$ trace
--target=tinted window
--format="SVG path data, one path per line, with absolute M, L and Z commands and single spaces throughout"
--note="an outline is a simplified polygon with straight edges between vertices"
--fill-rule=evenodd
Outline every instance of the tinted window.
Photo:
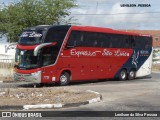
M 43 38 L 46 31 L 40 30 L 26 30 L 28 31 L 23 31 L 21 35 L 20 36 L 19 42 L 17 43 L 21 44 L 30 45 L 36 44 L 39 44 L 43 42 Z
M 152 37 L 145 37 L 146 41 L 146 44 L 145 48 L 147 49 L 151 47 L 152 47 Z
M 129 48 L 135 48 L 136 44 L 135 41 L 135 37 L 133 36 L 129 36 Z
M 152 45 L 152 39 L 150 37 L 140 36 L 125 35 L 119 34 L 102 33 L 94 32 L 88 32 L 76 31 L 72 31 L 69 38 L 67 45 L 68 46 L 77 46 L 92 47 L 115 48 L 132 48 L 145 49 Z
M 98 47 L 98 43 L 100 42 L 99 39 L 98 33 L 92 32 L 85 32 L 84 36 L 85 46 L 88 47 Z
M 128 48 L 129 46 L 129 36 L 127 35 L 113 34 L 106 34 L 106 37 L 110 40 L 107 40 L 107 41 L 109 45 L 110 46 L 106 46 L 106 47 L 115 48 Z
M 39 67 L 39 53 L 38 56 L 34 56 L 33 51 L 34 50 L 24 50 L 16 49 L 15 61 L 18 63 L 17 67 L 21 69 L 31 69 Z
M 96 46 L 101 47 L 111 47 L 112 45 L 110 41 L 110 36 L 104 33 L 99 33 L 98 38 L 99 36 L 98 45 Z
M 63 30 L 50 29 L 47 34 L 45 40 L 46 43 L 51 42 L 57 42 L 57 45 L 61 45 L 66 35 L 67 31 Z
M 151 47 L 152 45 L 152 38 L 151 37 L 143 36 L 130 36 L 130 41 L 129 39 L 130 43 L 130 48 L 143 49 L 147 49 Z
M 69 38 L 67 45 L 68 46 L 78 46 L 93 47 L 97 47 L 114 48 L 129 48 L 129 36 L 123 35 L 104 33 L 92 32 L 88 32 L 76 31 L 72 31 Z
M 46 47 L 42 48 L 41 53 L 42 56 L 41 57 L 42 63 L 41 61 L 42 65 L 43 66 L 47 66 L 55 63 L 57 57 L 59 52 L 57 48 L 54 46 L 50 46 L 52 47 Z
M 70 34 L 67 44 L 67 46 L 84 46 L 83 32 L 79 31 L 72 31 Z
M 135 48 L 140 49 L 144 49 L 145 47 L 145 39 L 144 41 L 143 37 L 139 36 L 135 36 Z
M 59 51 L 61 47 L 65 37 L 70 27 L 71 26 L 55 26 L 51 28 L 50 28 L 47 33 L 46 35 L 45 42 L 46 43 L 55 42 L 58 43 L 54 46 L 57 52 L 58 51 Z

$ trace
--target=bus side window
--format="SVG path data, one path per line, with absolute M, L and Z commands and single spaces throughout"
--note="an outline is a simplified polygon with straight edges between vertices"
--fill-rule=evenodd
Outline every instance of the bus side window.
M 131 48 L 135 48 L 135 37 L 133 36 L 129 36 L 130 42 L 129 47 Z
M 66 47 L 69 46 L 75 47 L 78 46 L 82 46 L 83 42 L 84 42 L 83 39 L 83 32 L 79 31 L 72 31 L 70 34 Z
M 95 33 L 93 32 L 85 32 L 84 36 L 85 44 L 86 47 L 94 47 L 96 43 Z
M 149 37 L 148 39 L 149 43 L 149 46 L 152 47 L 152 41 L 153 43 L 152 38 L 153 37 Z
M 96 35 L 96 40 L 95 41 L 96 44 L 95 44 L 95 47 L 100 47 L 101 48 L 104 47 L 105 41 L 106 41 L 106 38 L 104 33 L 96 33 L 97 35 Z M 96 43 L 97 42 L 97 43 Z
M 119 38 L 118 36 L 120 44 L 119 45 L 120 48 L 129 48 L 129 40 L 127 35 L 119 35 Z
M 110 48 L 112 47 L 112 43 L 110 34 L 105 34 L 107 33 L 103 34 L 102 35 L 101 37 L 102 41 L 103 45 L 102 43 L 103 46 L 101 47 Z
M 56 59 L 58 55 L 58 49 L 56 47 L 50 46 L 52 47 L 46 47 L 42 49 L 42 55 L 43 53 L 42 58 L 42 66 L 46 66 L 49 65 L 54 64 Z
M 110 34 L 111 38 L 110 36 L 110 41 L 109 48 L 117 48 L 119 44 L 117 37 L 117 35 L 115 34 Z
M 76 43 L 77 41 L 76 46 L 80 46 L 79 47 L 84 45 L 84 39 L 83 32 L 79 31 L 81 32 L 77 33 L 77 36 Z
M 125 42 L 123 42 L 124 48 L 130 48 L 129 43 L 129 39 L 127 35 L 126 38 L 125 36 L 123 41 Z
M 75 40 L 74 35 L 75 37 L 75 32 L 73 30 L 70 34 L 69 38 L 68 39 L 66 47 L 69 46 L 75 46 L 76 42 L 77 41 L 73 41 Z
M 140 49 L 145 49 L 146 39 L 145 41 L 144 37 L 140 36 L 135 36 L 135 41 L 136 45 L 135 48 Z
M 152 41 L 151 37 L 145 37 L 146 44 L 145 45 L 145 49 L 147 49 L 151 47 L 152 45 Z

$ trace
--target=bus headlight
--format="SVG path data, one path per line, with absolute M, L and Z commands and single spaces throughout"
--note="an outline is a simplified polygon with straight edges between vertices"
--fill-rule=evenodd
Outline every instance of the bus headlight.
M 40 82 L 41 82 L 41 71 L 36 71 L 38 72 L 31 73 L 33 80 L 33 81 Z

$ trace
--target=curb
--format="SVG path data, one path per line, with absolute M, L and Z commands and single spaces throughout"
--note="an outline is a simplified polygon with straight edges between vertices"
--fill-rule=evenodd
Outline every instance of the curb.
M 4 106 L 0 106 L 0 110 L 14 110 L 12 109 L 16 110 L 14 109 L 18 110 L 16 109 L 22 110 L 23 108 L 24 107 L 19 105 L 17 106 L 10 106 L 6 105 Z
M 160 73 L 160 70 L 159 72 L 157 71 L 151 71 L 154 73 Z
M 0 83 L 15 83 L 15 81 L 0 81 Z
M 91 92 L 97 94 L 98 96 L 99 97 L 95 98 L 82 102 L 76 103 L 71 103 L 61 104 L 63 103 L 55 104 L 42 104 L 28 105 L 13 106 L 0 106 L 1 111 L 2 110 L 6 110 L 6 109 L 8 110 L 13 109 L 26 110 L 41 109 L 54 109 L 58 108 L 56 109 L 61 108 L 76 107 L 83 105 L 91 104 L 93 103 L 100 102 L 102 99 L 102 95 L 100 93 L 89 90 L 86 91 Z

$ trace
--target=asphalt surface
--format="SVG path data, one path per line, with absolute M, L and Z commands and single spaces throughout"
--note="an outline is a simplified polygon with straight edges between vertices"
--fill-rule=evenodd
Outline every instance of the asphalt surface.
M 103 97 L 103 99 L 101 102 L 87 105 L 73 108 L 66 108 L 60 109 L 57 111 L 160 111 L 160 73 L 152 73 L 152 75 L 148 77 L 133 80 L 123 81 L 107 80 L 101 81 L 73 83 L 67 87 L 75 89 L 86 90 L 92 90 L 101 93 Z M 134 120 L 136 119 L 132 117 L 119 117 L 121 118 L 113 117 L 84 117 L 86 118 L 78 117 L 66 117 L 65 116 L 65 120 L 75 119 L 77 120 L 86 119 L 93 119 L 98 120 L 96 119 L 104 120 L 108 119 L 115 120 L 124 120 Z M 7 83 L 0 83 L 0 88 L 12 87 L 16 87 L 20 85 Z M 142 119 L 146 120 L 157 119 L 157 120 L 160 118 L 148 117 L 144 117 L 146 118 L 140 117 L 135 118 L 139 120 L 143 120 Z M 64 119 L 64 118 L 56 117 L 53 119 L 60 120 Z M 53 90 L 54 88 L 55 87 L 59 87 L 53 85 Z M 28 85 L 28 87 L 33 87 L 30 85 Z M 18 120 L 21 118 L 16 118 L 16 120 Z M 52 119 L 50 118 L 44 118 L 47 119 Z M 53 112 L 57 110 L 52 110 Z M 5 120 L 7 120 L 6 117 Z

